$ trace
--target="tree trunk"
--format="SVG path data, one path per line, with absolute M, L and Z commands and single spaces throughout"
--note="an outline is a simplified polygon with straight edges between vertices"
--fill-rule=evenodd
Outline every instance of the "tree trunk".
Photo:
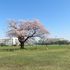
M 24 49 L 24 42 L 22 43 L 20 43 L 20 49 Z

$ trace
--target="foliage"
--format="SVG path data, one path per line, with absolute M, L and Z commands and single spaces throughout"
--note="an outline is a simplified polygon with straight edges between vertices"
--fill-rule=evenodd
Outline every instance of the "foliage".
M 21 45 L 21 48 L 24 48 L 24 43 L 29 39 L 35 37 L 40 37 L 45 35 L 43 34 L 48 34 L 49 32 L 44 28 L 45 27 L 41 24 L 42 23 L 37 20 L 32 21 L 28 20 L 30 21 L 20 21 L 18 22 L 14 21 L 10 21 L 9 23 L 9 27 L 10 31 L 9 29 L 8 34 L 9 36 L 13 36 L 17 37 Z
M 40 41 L 35 44 L 42 45 L 55 45 L 53 44 L 60 45 L 69 45 L 70 43 L 70 41 L 66 40 L 48 40 L 50 41 L 46 40 L 40 39 L 42 40 L 38 40 Z
M 4 43 L 0 43 L 0 46 L 6 46 L 6 44 Z

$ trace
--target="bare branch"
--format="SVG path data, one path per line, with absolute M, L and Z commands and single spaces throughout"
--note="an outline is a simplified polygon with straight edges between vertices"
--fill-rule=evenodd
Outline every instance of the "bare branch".
M 9 29 L 10 29 L 8 33 L 9 36 L 13 36 L 17 37 L 20 43 L 23 42 L 23 43 L 27 41 L 29 38 L 33 37 L 37 37 L 41 36 L 45 34 L 49 34 L 49 33 L 44 27 L 39 20 L 35 20 L 33 21 L 20 21 L 18 22 L 14 21 L 10 21 L 9 25 Z

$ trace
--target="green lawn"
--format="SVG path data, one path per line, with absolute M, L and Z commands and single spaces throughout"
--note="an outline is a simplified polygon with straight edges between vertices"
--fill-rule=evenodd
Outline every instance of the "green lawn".
M 17 47 L 10 47 L 4 46 L 6 47 L 0 47 L 0 70 L 70 70 L 70 46 L 69 45 L 67 46 L 57 46 L 53 45 L 55 46 L 34 46 L 26 47 L 25 49 L 21 50 Z

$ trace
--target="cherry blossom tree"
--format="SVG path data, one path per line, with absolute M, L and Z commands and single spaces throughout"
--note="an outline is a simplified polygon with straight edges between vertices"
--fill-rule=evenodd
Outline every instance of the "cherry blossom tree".
M 9 28 L 8 35 L 13 37 L 17 37 L 19 42 L 20 42 L 20 48 L 23 49 L 24 49 L 24 45 L 27 40 L 34 37 L 40 37 L 48 34 L 49 33 L 44 27 L 39 20 L 35 20 L 31 21 L 33 20 L 20 21 L 13 21 L 13 20 L 9 22 Z

